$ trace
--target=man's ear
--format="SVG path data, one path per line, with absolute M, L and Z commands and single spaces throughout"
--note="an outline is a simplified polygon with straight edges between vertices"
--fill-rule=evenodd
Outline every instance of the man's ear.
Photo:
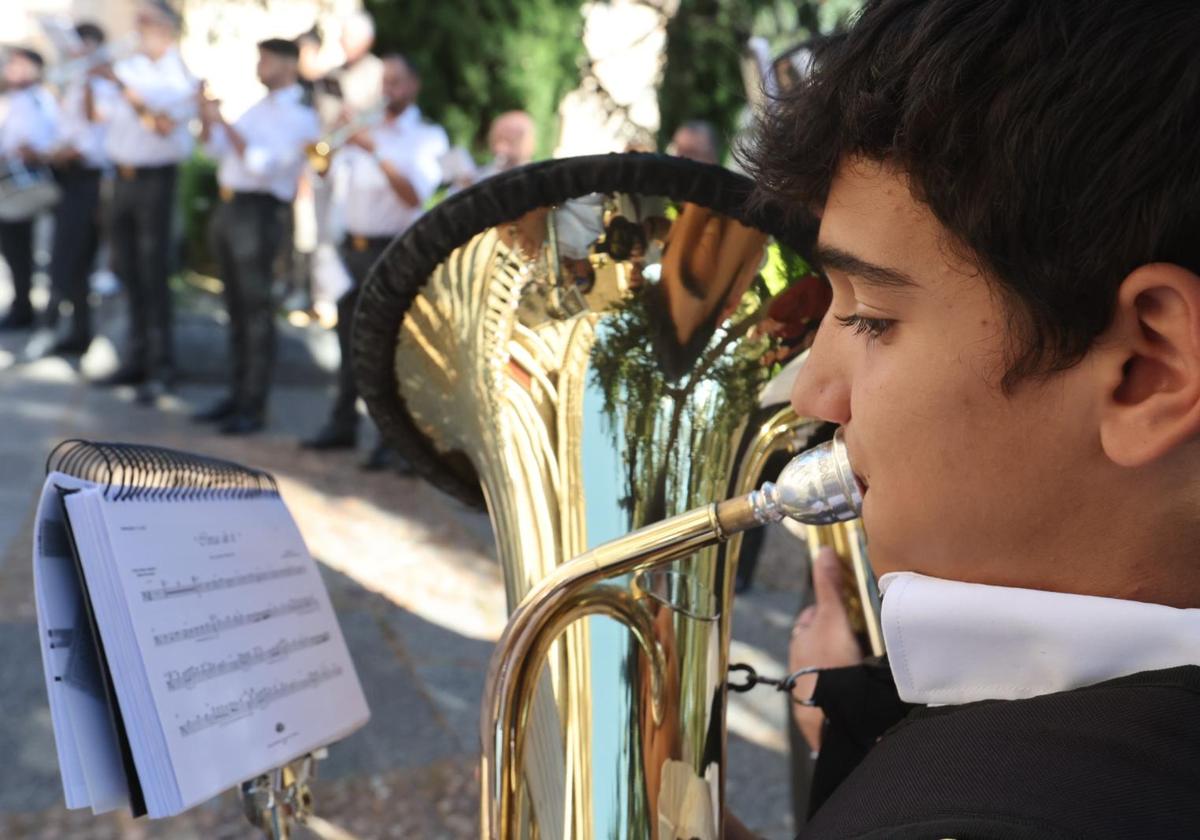
M 1101 444 L 1108 457 L 1122 466 L 1139 466 L 1153 461 L 1200 432 L 1200 276 L 1173 264 L 1157 263 L 1140 267 L 1127 276 L 1120 287 L 1112 323 L 1102 340 L 1101 359 L 1111 375 L 1101 417 Z

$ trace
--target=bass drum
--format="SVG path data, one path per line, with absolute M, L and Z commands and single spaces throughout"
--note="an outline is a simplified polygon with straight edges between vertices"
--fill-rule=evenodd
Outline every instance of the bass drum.
M 607 155 L 537 163 L 484 181 L 435 207 L 384 252 L 361 291 L 352 335 L 357 385 L 382 433 L 430 482 L 469 504 L 486 505 L 493 523 L 510 612 L 544 578 L 568 560 L 609 539 L 755 485 L 772 454 L 782 447 L 810 445 L 821 423 L 758 412 L 760 390 L 808 344 L 829 302 L 827 287 L 803 258 L 815 237 L 815 219 L 785 228 L 781 214 L 749 204 L 750 180 L 719 167 L 658 155 Z M 735 569 L 739 539 L 697 552 L 648 578 L 605 589 L 614 612 L 648 621 L 662 645 L 652 680 L 644 654 L 646 635 L 606 615 L 571 623 L 552 649 L 523 731 L 519 818 L 502 835 L 565 838 L 715 837 L 721 824 L 726 770 L 725 697 Z M 484 775 L 483 797 L 495 799 L 495 779 Z
M 61 197 L 61 191 L 50 169 L 44 166 L 28 165 L 16 158 L 0 159 L 0 221 L 13 222 L 31 219 L 56 205 Z

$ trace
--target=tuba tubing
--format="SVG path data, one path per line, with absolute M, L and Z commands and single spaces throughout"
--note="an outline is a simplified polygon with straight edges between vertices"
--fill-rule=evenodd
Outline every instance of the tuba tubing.
M 744 531 L 787 518 L 818 526 L 858 518 L 863 502 L 839 428 L 832 440 L 799 454 L 788 463 L 778 479 L 744 495 L 704 506 L 655 523 L 599 546 L 564 564 L 540 582 L 513 612 L 491 660 L 482 718 L 481 801 L 482 837 L 492 840 L 513 840 L 519 836 L 521 767 L 530 705 L 546 655 L 556 638 L 573 622 L 590 615 L 605 614 L 627 624 L 651 662 L 652 704 L 656 723 L 668 698 L 663 696 L 662 657 L 652 631 L 645 627 L 633 595 L 616 598 L 608 579 L 665 565 Z

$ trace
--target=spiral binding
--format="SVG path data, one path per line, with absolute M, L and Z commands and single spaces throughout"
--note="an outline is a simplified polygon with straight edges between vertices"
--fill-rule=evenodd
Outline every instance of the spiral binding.
M 171 449 L 140 444 L 95 442 L 79 439 L 69 439 L 58 444 L 47 457 L 46 472 L 58 472 L 91 482 L 104 488 L 104 498 L 113 501 L 143 500 L 164 501 L 203 499 L 236 499 L 278 495 L 278 486 L 273 476 L 266 472 L 212 457 Z

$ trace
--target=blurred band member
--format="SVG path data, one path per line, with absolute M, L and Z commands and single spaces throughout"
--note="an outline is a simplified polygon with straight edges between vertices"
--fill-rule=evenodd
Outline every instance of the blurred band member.
M 55 101 L 42 85 L 43 59 L 36 51 L 22 48 L 11 48 L 3 68 L 4 85 L 9 93 L 10 105 L 0 129 L 0 156 L 10 166 L 35 166 L 43 162 L 56 140 L 58 110 Z M 33 267 L 33 230 L 34 220 L 33 216 L 23 219 L 0 222 L 0 251 L 8 265 L 12 281 L 14 296 L 9 312 L 0 322 L 0 329 L 21 329 L 31 327 L 34 319 L 30 296 Z
M 424 121 L 416 104 L 420 86 L 419 74 L 403 56 L 393 54 L 383 60 L 382 94 L 386 104 L 386 116 L 378 126 L 357 133 L 335 160 L 331 177 L 345 182 L 346 205 L 344 211 L 347 232 L 338 250 L 354 284 L 339 300 L 337 327 L 341 356 L 337 395 L 329 421 L 305 446 L 315 449 L 353 448 L 357 442 L 357 396 L 351 364 L 351 329 L 358 291 L 369 270 L 392 239 L 407 229 L 423 213 L 423 207 L 442 179 L 439 159 L 448 149 L 447 135 L 441 127 Z M 386 450 L 378 447 L 365 466 L 379 468 L 387 463 Z
M 460 173 L 452 176 L 447 174 L 453 181 L 453 190 L 462 189 L 491 176 L 532 162 L 536 148 L 536 128 L 532 118 L 526 111 L 514 110 L 499 114 L 490 124 L 487 138 L 491 160 L 478 170 L 471 170 L 469 158 L 458 166 Z M 465 149 L 455 148 L 447 155 L 444 168 L 448 169 L 458 163 L 457 154 L 467 155 Z
M 340 42 L 345 58 L 343 65 L 331 74 L 336 83 L 345 110 L 343 116 L 350 117 L 368 110 L 379 101 L 379 93 L 383 75 L 383 61 L 370 52 L 375 40 L 375 28 L 371 16 L 365 12 L 357 12 L 346 17 L 342 23 Z
M 339 41 L 345 62 L 314 83 L 314 105 L 320 118 L 323 133 L 329 133 L 350 122 L 358 120 L 381 106 L 380 92 L 383 70 L 381 60 L 370 52 L 374 43 L 375 29 L 371 16 L 364 12 L 358 12 L 341 19 Z M 323 303 L 331 302 L 345 287 L 345 273 L 338 263 L 336 248 L 341 232 L 341 207 L 334 198 L 331 181 L 306 172 L 312 193 L 311 211 L 301 207 L 301 212 L 310 213 L 305 220 L 315 225 L 316 239 L 309 284 L 314 296 Z
M 157 3 L 143 4 L 135 17 L 140 51 L 118 63 L 97 68 L 95 74 L 113 81 L 121 92 L 109 119 L 105 150 L 117 169 L 111 220 L 112 267 L 124 285 L 130 304 L 130 340 L 126 355 L 117 371 L 105 380 L 105 384 L 143 384 L 138 396 L 140 402 L 149 402 L 172 385 L 174 370 L 171 305 L 168 285 L 169 263 L 178 164 L 190 154 L 193 145 L 187 122 L 195 115 L 196 82 L 182 61 L 176 45 L 181 20 L 169 7 Z
M 111 112 L 120 93 L 112 80 L 85 75 L 68 81 L 63 93 L 59 141 L 50 159 L 62 191 L 62 199 L 56 208 L 50 272 L 52 296 L 48 314 L 52 324 L 57 321 L 59 304 L 64 301 L 71 304 L 71 324 L 50 348 L 50 352 L 75 356 L 86 352 L 92 336 L 88 294 L 88 282 L 99 243 L 99 211 L 101 182 L 108 160 L 104 147 L 106 131 L 103 115 Z M 81 47 L 76 58 L 91 55 L 105 43 L 105 33 L 94 23 L 82 23 L 75 28 Z
M 222 202 L 214 216 L 211 231 L 214 252 L 218 260 L 230 322 L 230 356 L 233 374 L 229 395 L 197 416 L 197 420 L 219 422 L 222 434 L 246 434 L 263 429 L 275 346 L 272 291 L 272 266 L 286 228 L 285 216 L 295 195 L 296 184 L 305 159 L 304 147 L 318 138 L 319 128 L 315 112 L 306 104 L 298 79 L 298 47 L 292 40 L 272 39 L 260 42 L 257 74 L 268 93 L 232 124 L 225 122 L 215 99 L 202 103 L 202 137 L 212 155 L 219 160 L 218 179 Z
M 704 120 L 688 120 L 675 131 L 668 149 L 669 154 L 705 163 L 715 164 L 719 163 L 719 153 L 720 145 L 718 132 L 711 122 Z
M 535 125 L 531 116 L 526 111 L 512 110 L 501 114 L 494 119 L 489 128 L 488 144 L 493 160 L 484 167 L 481 174 L 484 177 L 527 164 L 533 160 L 537 142 Z

